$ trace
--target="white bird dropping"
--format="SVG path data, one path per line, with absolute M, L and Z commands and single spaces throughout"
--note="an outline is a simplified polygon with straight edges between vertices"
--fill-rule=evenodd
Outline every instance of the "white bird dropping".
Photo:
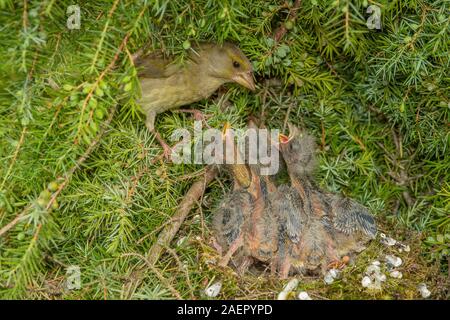
M 298 279 L 294 278 L 295 279 L 292 279 L 287 283 L 283 289 L 278 295 L 277 299 L 280 300 L 286 300 L 289 294 L 296 289 L 299 283 Z
M 386 255 L 385 257 L 387 264 L 392 266 L 396 268 L 402 265 L 402 259 L 399 257 L 398 257 L 391 255 Z
M 334 278 L 328 273 L 327 273 L 324 278 L 324 282 L 327 284 L 332 284 L 334 282 Z
M 397 242 L 396 240 L 392 238 L 387 236 L 383 233 L 381 233 L 380 236 L 380 242 L 388 246 L 394 246 Z
M 420 293 L 423 298 L 427 298 L 431 296 L 431 292 L 428 289 L 425 283 L 421 283 L 420 285 L 419 283 L 418 289 Z
M 221 282 L 217 282 L 213 284 L 205 289 L 205 293 L 207 296 L 212 298 L 217 297 L 220 292 L 222 285 L 222 283 Z
M 364 276 L 362 279 L 361 283 L 363 287 L 367 288 L 368 287 L 371 285 L 372 281 L 369 276 Z
M 303 291 L 301 292 L 300 292 L 298 296 L 299 300 L 312 300 L 312 299 L 307 292 Z
M 334 280 L 338 278 L 340 271 L 338 269 L 334 269 L 334 268 L 328 271 L 324 277 L 324 282 L 327 284 L 331 284 L 335 281 Z
M 394 270 L 390 272 L 390 277 L 400 279 L 402 278 L 402 274 L 401 272 L 397 270 Z

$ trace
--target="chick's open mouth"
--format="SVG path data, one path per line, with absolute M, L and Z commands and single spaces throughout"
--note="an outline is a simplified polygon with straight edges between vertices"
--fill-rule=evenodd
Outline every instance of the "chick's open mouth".
M 293 138 L 296 135 L 297 131 L 296 127 L 288 123 L 288 125 L 289 135 L 281 134 L 280 132 L 279 137 L 279 143 L 283 145 L 288 144 Z

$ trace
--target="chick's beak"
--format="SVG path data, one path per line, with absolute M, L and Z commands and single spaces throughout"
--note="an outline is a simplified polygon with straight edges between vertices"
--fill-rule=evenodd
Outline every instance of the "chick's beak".
M 251 91 L 255 91 L 255 86 L 253 78 L 253 73 L 251 72 L 243 72 L 245 73 L 240 73 L 233 76 L 232 79 L 235 82 L 251 90 Z
M 281 144 L 285 144 L 289 142 L 290 138 L 287 136 L 283 134 L 279 134 L 279 141 Z
M 224 125 L 223 129 L 222 130 L 222 138 L 224 141 L 227 137 L 228 131 L 226 130 L 231 129 L 231 124 L 228 122 L 227 121 Z

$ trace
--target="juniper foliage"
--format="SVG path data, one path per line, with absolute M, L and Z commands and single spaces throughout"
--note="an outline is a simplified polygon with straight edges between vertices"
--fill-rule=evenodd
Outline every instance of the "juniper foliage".
M 149 271 L 140 287 L 126 294 L 125 285 L 154 241 L 158 231 L 175 211 L 177 204 L 202 169 L 201 165 L 175 165 L 153 160 L 161 150 L 144 125 L 136 101 L 140 89 L 130 55 L 142 47 L 184 57 L 193 42 L 205 40 L 237 42 L 253 63 L 260 88 L 255 95 L 230 84 L 221 99 L 213 98 L 192 105 L 213 116 L 207 119 L 209 126 L 220 128 L 225 120 L 243 128 L 248 114 L 263 115 L 268 126 L 281 129 L 288 113 L 290 122 L 306 126 L 317 137 L 321 147 L 319 181 L 327 189 L 349 195 L 369 207 L 386 232 L 403 236 L 411 231 L 418 231 L 421 256 L 426 259 L 425 268 L 438 264 L 441 276 L 447 274 L 450 237 L 450 191 L 449 122 L 450 118 L 449 2 L 445 0 L 334 0 L 275 1 L 209 0 L 117 0 L 79 1 L 81 29 L 69 29 L 66 22 L 73 13 L 70 0 L 19 1 L 0 0 L 0 228 L 14 226 L 0 236 L 0 296 L 7 298 L 152 298 L 174 298 L 174 290 L 184 298 L 200 297 L 204 283 L 222 275 L 207 263 L 214 254 L 208 245 L 210 212 L 230 186 L 225 175 L 213 183 L 180 232 L 173 250 L 166 253 L 158 264 L 161 275 Z M 175 128 L 185 127 L 192 131 L 193 120 L 189 116 L 169 112 L 157 118 L 157 128 L 167 139 Z M 80 167 L 76 162 L 93 143 L 108 115 L 117 108 L 117 112 L 105 135 Z M 234 277 L 225 277 L 223 298 L 232 298 L 246 294 Z M 80 267 L 82 283 L 79 290 L 66 290 L 67 269 L 71 266 Z M 380 7 L 382 30 L 368 29 L 369 5 Z M 277 41 L 273 33 L 281 28 L 287 32 Z M 354 293 L 345 288 L 343 297 L 353 297 Z M 425 270 L 414 274 L 419 277 L 429 275 Z M 280 87 L 273 86 L 274 79 L 280 79 Z M 293 13 L 292 8 L 299 3 L 299 9 Z M 256 283 L 255 290 L 265 285 Z

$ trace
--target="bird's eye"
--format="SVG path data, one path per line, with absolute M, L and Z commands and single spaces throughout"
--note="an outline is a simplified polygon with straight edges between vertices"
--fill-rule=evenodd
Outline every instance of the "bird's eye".
M 233 65 L 235 68 L 239 68 L 240 67 L 240 63 L 236 61 L 233 61 Z

